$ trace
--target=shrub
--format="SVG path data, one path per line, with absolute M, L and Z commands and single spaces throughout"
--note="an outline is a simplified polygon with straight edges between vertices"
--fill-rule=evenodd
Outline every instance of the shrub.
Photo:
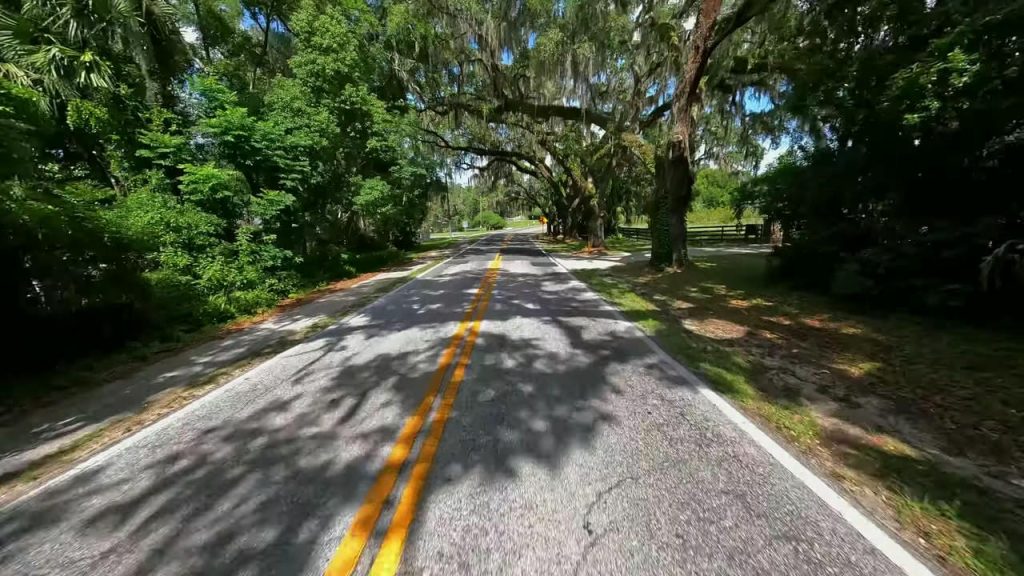
M 352 265 L 356 273 L 360 273 L 377 270 L 401 261 L 406 257 L 402 251 L 392 248 L 360 254 L 351 259 Z
M 85 183 L 67 183 L 59 189 L 43 189 L 16 183 L 0 187 L 0 263 L 4 264 L 0 278 L 0 293 L 4 294 L 5 318 L 10 333 L 18 335 L 8 348 L 10 362 L 0 368 L 0 372 L 55 364 L 94 352 L 113 348 L 135 337 L 143 325 L 138 305 L 146 297 L 146 284 L 142 277 L 141 250 L 103 217 L 104 205 L 113 196 Z
M 740 184 L 739 178 L 732 173 L 725 170 L 714 168 L 706 168 L 698 172 L 693 188 L 694 199 L 690 210 L 726 208 L 731 207 Z
M 168 270 L 148 271 L 144 276 L 149 285 L 150 296 L 146 308 L 146 314 L 149 325 L 159 333 L 164 332 L 187 331 L 199 328 L 202 324 L 201 314 L 202 298 L 198 292 L 194 279 L 180 273 Z
M 473 221 L 474 227 L 490 230 L 499 230 L 506 227 L 506 222 L 504 218 L 494 212 L 488 211 L 483 211 Z

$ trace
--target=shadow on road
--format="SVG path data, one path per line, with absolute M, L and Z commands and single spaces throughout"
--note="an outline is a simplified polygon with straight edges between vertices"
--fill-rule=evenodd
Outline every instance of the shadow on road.
M 310 565 L 326 534 L 345 529 L 338 511 L 358 506 L 404 420 L 422 400 L 427 381 L 470 299 L 497 244 L 497 238 L 468 249 L 439 274 L 420 279 L 370 307 L 348 323 L 327 330 L 279 357 L 276 370 L 258 368 L 224 393 L 193 407 L 211 414 L 203 427 L 189 427 L 180 418 L 116 454 L 4 512 L 0 533 L 0 572 L 13 573 L 27 566 L 64 567 L 75 573 L 193 573 L 212 574 L 317 572 L 323 567 Z M 452 470 L 489 477 L 512 477 L 523 458 L 555 469 L 568 451 L 588 444 L 599 429 L 615 422 L 604 406 L 609 396 L 621 393 L 611 365 L 630 361 L 654 366 L 658 361 L 634 331 L 595 327 L 593 320 L 618 320 L 589 293 L 560 271 L 524 238 L 503 249 L 504 265 L 473 361 L 489 379 L 466 378 L 452 421 L 480 433 L 476 445 L 441 451 L 449 481 Z M 377 347 L 387 336 L 408 331 L 422 337 L 400 349 Z

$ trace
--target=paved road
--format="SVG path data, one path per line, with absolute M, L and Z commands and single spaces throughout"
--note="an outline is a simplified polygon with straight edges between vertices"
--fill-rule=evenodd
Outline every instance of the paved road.
M 0 574 L 322 574 L 343 542 L 353 540 L 353 519 L 375 508 L 371 496 L 397 455 L 392 448 L 429 391 L 436 371 L 462 386 L 447 406 L 440 397 L 432 421 L 425 421 L 412 452 L 358 559 L 357 574 L 368 570 L 383 542 L 390 551 L 397 542 L 402 574 L 823 574 L 884 575 L 903 573 L 692 386 L 686 384 L 638 333 L 536 248 L 524 233 L 494 235 L 361 312 L 124 442 L 37 493 L 0 512 Z M 449 417 L 438 444 L 424 443 L 444 409 Z M 482 323 L 462 322 L 473 303 L 485 308 Z M 443 358 L 456 332 L 464 335 L 457 355 Z M 394 535 L 401 518 L 411 523 L 408 533 Z M 462 361 L 468 341 L 475 342 L 467 365 Z M 434 449 L 432 461 L 417 455 Z M 418 506 L 404 506 L 418 494 Z M 420 493 L 410 488 L 424 479 Z
M 91 389 L 21 418 L 8 414 L 0 414 L 0 477 L 18 474 L 33 464 L 65 449 L 117 419 L 137 413 L 147 404 L 166 392 L 189 385 L 253 356 L 287 338 L 296 336 L 315 324 L 358 307 L 359 303 L 429 262 L 425 259 L 417 259 L 410 263 L 379 274 L 351 288 L 330 294 L 311 302 L 284 311 L 268 320 L 240 330 L 222 338 L 185 349 L 181 352 L 153 363 L 140 371 L 95 389 Z

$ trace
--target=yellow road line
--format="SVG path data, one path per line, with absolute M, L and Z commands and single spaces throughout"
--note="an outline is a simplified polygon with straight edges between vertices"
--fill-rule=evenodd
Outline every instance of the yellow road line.
M 488 270 L 443 354 L 433 375 L 426 394 L 414 414 L 406 420 L 393 447 L 383 467 L 356 514 L 348 531 L 336 550 L 325 571 L 325 576 L 349 576 L 354 570 L 379 518 L 381 512 L 405 462 L 426 419 L 467 329 L 479 304 L 489 290 L 488 286 L 495 279 Z M 491 264 L 492 269 L 496 268 L 495 262 L 500 265 L 501 257 L 500 252 Z
M 391 576 L 397 572 L 408 533 L 415 516 L 417 507 L 425 486 L 448 419 L 472 354 L 499 270 L 495 266 L 491 271 L 495 280 L 490 283 L 478 308 L 464 348 L 443 396 L 441 403 L 431 422 L 431 426 L 384 538 L 379 552 L 370 571 L 371 576 Z M 496 264 L 500 266 L 500 252 Z

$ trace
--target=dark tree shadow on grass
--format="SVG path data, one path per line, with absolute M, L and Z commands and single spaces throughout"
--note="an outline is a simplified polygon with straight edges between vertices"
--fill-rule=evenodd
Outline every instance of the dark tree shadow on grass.
M 994 392 L 983 385 L 959 386 L 960 382 L 934 382 L 935 388 L 922 389 L 896 360 L 917 350 L 894 350 L 893 334 L 884 333 L 885 323 L 822 304 L 820 296 L 785 293 L 761 284 L 759 272 L 742 271 L 742 260 L 756 257 L 725 256 L 704 265 L 738 268 L 721 270 L 699 268 L 678 273 L 654 273 L 642 265 L 623 266 L 608 273 L 587 272 L 588 278 L 623 296 L 635 292 L 658 307 L 654 311 L 640 304 L 626 313 L 639 322 L 655 320 L 655 337 L 688 357 L 688 363 L 728 396 L 741 402 L 754 397 L 795 414 L 808 405 L 827 404 L 829 416 L 865 433 L 851 434 L 827 426 L 814 441 L 825 444 L 840 463 L 901 495 L 898 507 L 918 528 L 959 553 L 960 566 L 971 561 L 965 549 L 994 565 L 1005 565 L 1009 573 L 1020 572 L 1024 555 L 1024 499 L 1021 491 L 1002 478 L 976 474 L 974 470 L 954 469 L 937 459 L 936 448 L 954 456 L 975 457 L 1010 468 L 1019 467 L 1024 429 L 1012 409 L 1021 390 L 998 390 L 1000 401 L 982 410 L 983 396 Z M 871 440 L 878 434 L 893 438 L 919 452 L 903 451 Z M 937 527 L 928 525 L 928 515 L 948 520 Z M 1012 374 L 1015 367 L 989 364 Z M 956 407 L 968 402 L 965 411 Z

